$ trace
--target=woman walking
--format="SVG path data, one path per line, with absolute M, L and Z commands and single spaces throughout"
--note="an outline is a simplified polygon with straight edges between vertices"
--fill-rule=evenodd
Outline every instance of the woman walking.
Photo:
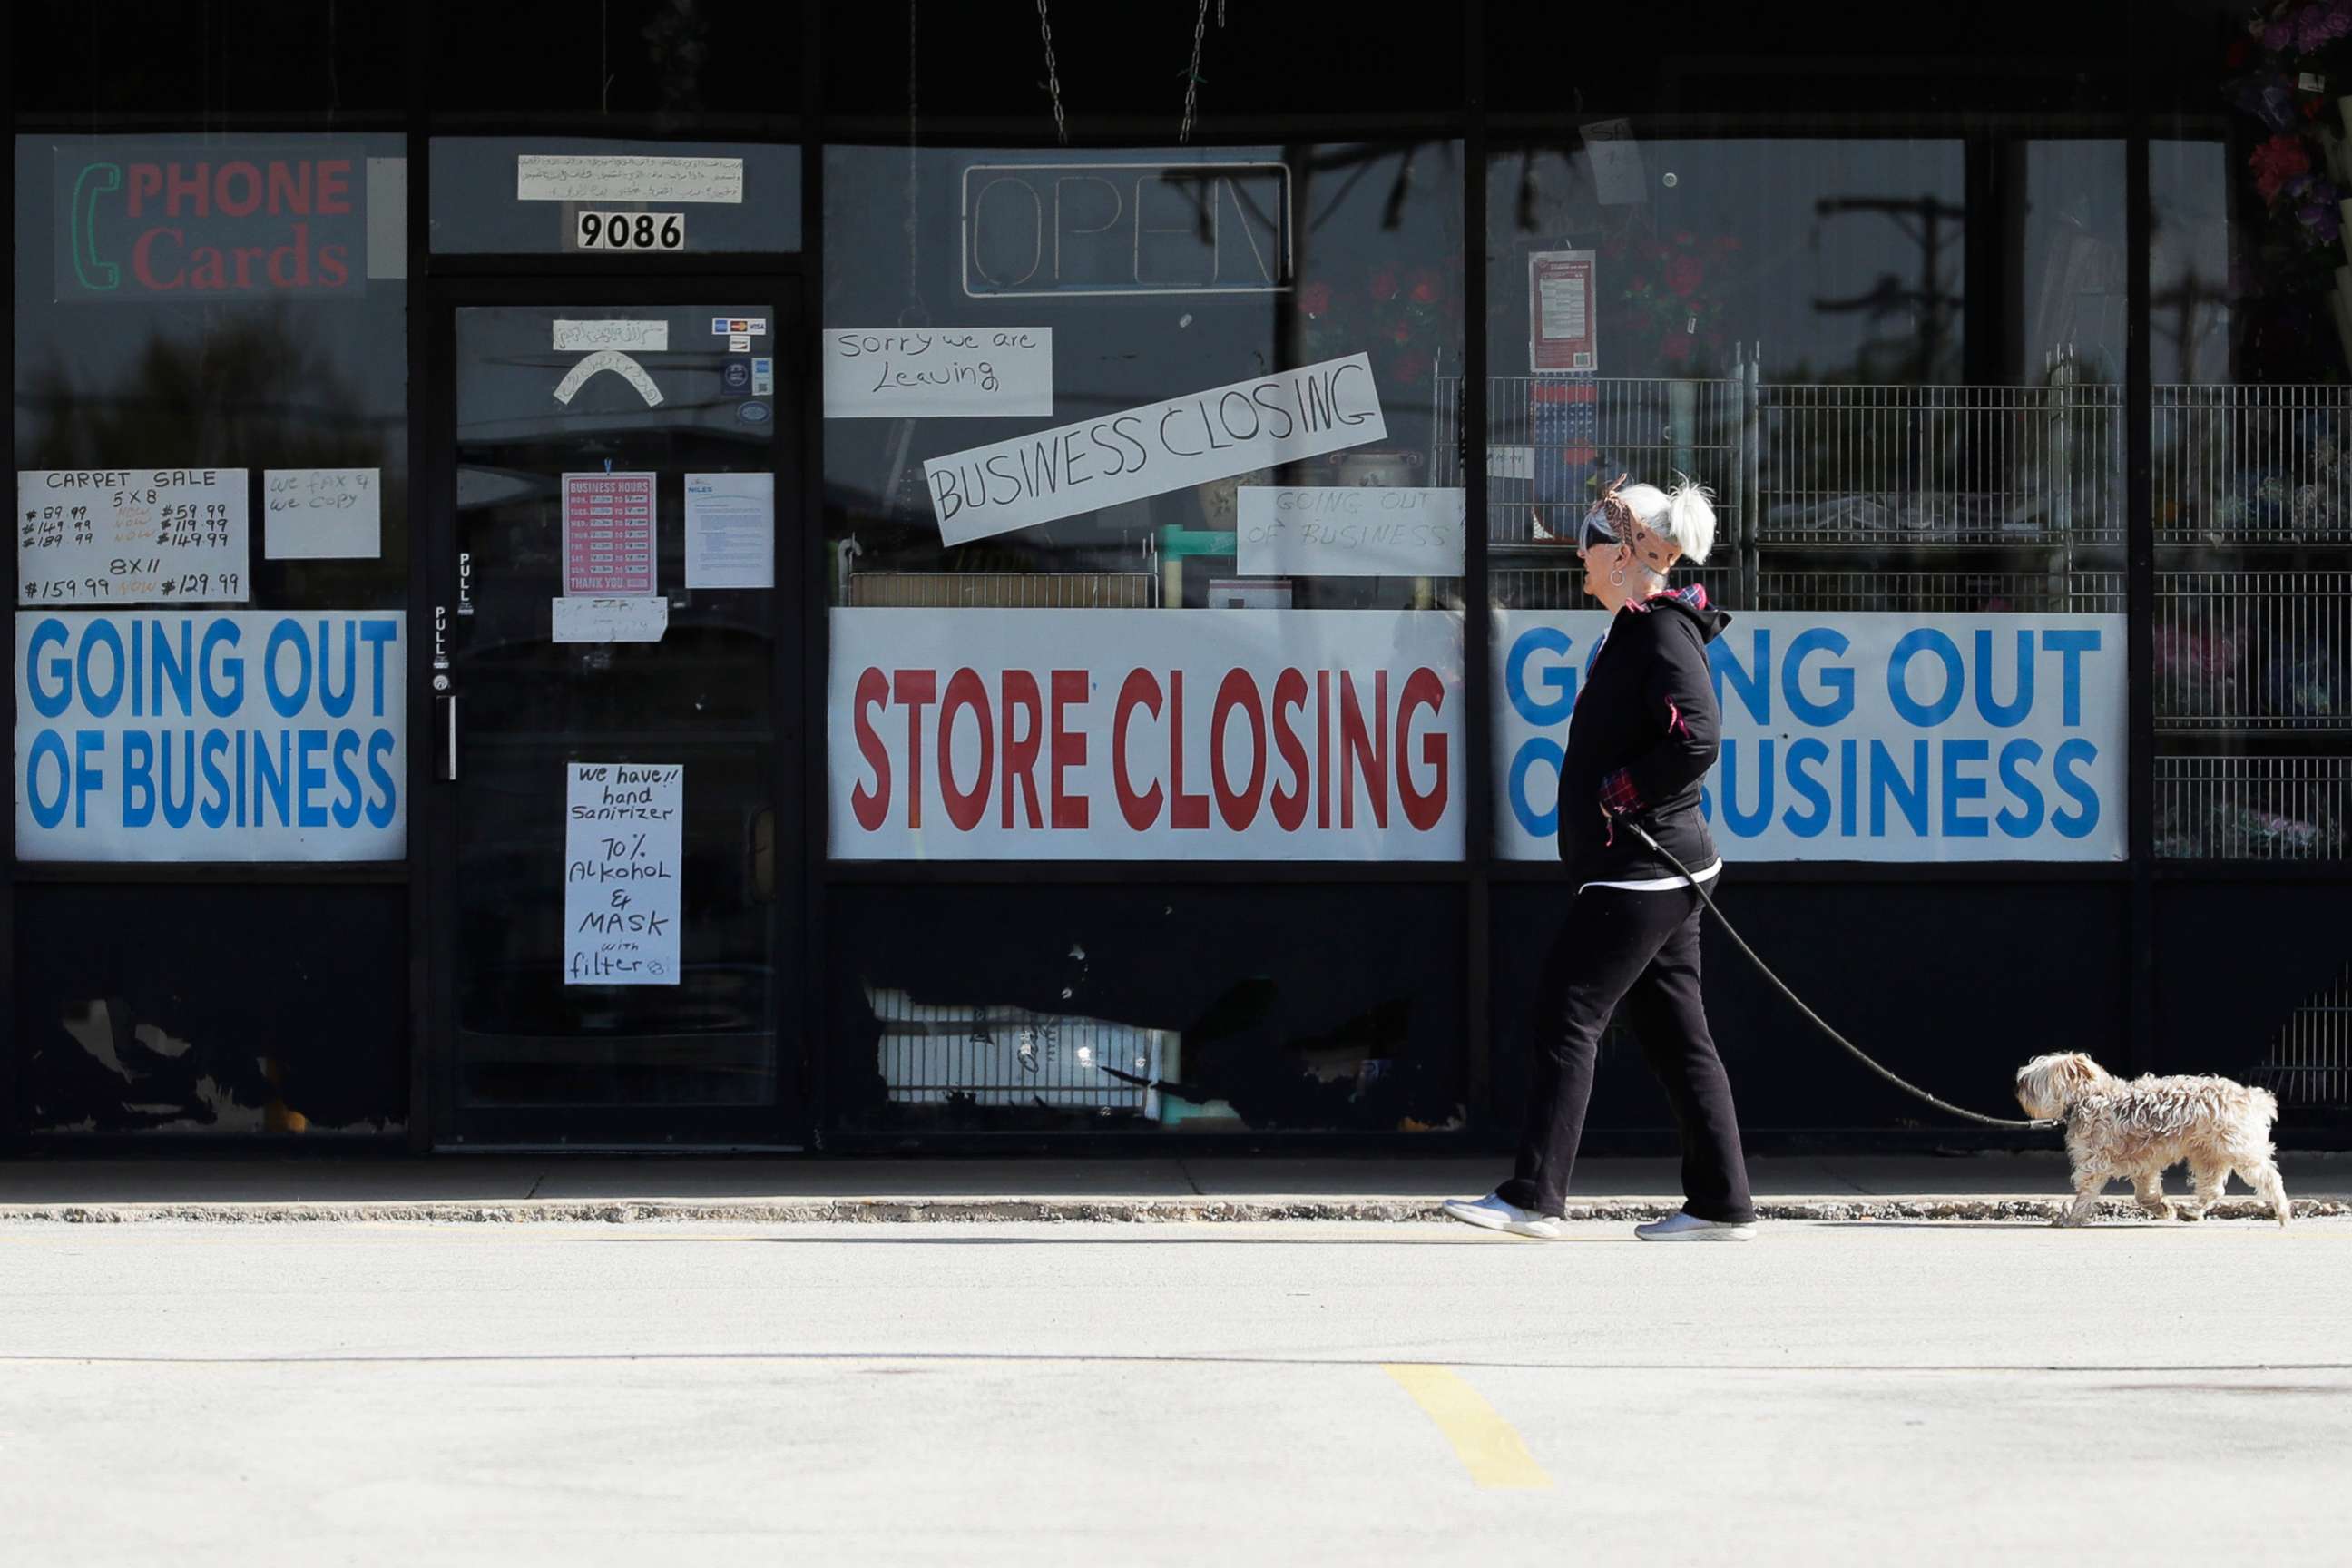
M 1547 963 L 1545 993 L 1552 1032 L 1534 1054 L 1524 1131 L 1513 1176 L 1485 1199 L 1448 1201 L 1444 1212 L 1465 1223 L 1530 1237 L 1558 1238 L 1604 1027 L 1622 1001 L 1651 1069 L 1664 1088 L 1682 1137 L 1683 1212 L 1635 1230 L 1645 1240 L 1749 1240 L 1755 1220 L 1729 1083 L 1708 1031 L 1700 990 L 1700 896 L 1628 826 L 1636 821 L 1703 883 L 1723 868 L 1699 807 L 1702 782 L 1718 753 L 1718 719 L 1706 648 L 1729 621 L 1696 585 L 1671 592 L 1667 575 L 1682 559 L 1703 563 L 1714 542 L 1715 516 L 1704 490 L 1686 481 L 1670 494 L 1647 484 L 1612 489 L 1585 519 L 1577 540 L 1588 594 L 1615 613 L 1574 707 L 1559 781 L 1559 849 L 1576 886 L 1568 917 Z

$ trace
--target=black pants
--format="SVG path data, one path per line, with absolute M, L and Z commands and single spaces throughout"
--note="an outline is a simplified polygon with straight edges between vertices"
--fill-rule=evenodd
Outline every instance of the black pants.
M 1600 1037 L 1622 999 L 1650 1068 L 1664 1089 L 1681 1134 L 1685 1212 L 1714 1221 L 1738 1223 L 1754 1218 L 1730 1086 L 1708 1030 L 1701 995 L 1699 925 L 1705 908 L 1692 889 L 1633 891 L 1595 887 L 1580 891 L 1549 960 L 1544 984 L 1545 1005 L 1557 1027 L 1533 1054 L 1525 1125 L 1514 1177 L 1497 1189 L 1503 1200 L 1543 1215 L 1562 1214 L 1593 1080 Z

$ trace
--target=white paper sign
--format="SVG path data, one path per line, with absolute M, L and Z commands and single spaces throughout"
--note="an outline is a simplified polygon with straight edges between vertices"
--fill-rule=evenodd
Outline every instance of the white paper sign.
M 762 473 L 688 474 L 685 478 L 686 574 L 688 588 L 762 589 L 773 586 L 774 475 Z
M 1459 576 L 1465 561 L 1465 492 L 1457 488 L 1326 487 L 1241 487 L 1237 492 L 1238 570 L 1251 576 Z
M 265 469 L 265 557 L 268 559 L 378 559 L 381 554 L 381 473 L 376 468 Z
M 17 854 L 25 859 L 140 862 L 382 861 L 405 857 L 406 718 L 404 617 L 399 611 L 157 609 L 129 613 L 18 611 L 16 628 L 15 744 Z
M 681 908 L 683 766 L 632 763 L 569 763 L 567 793 L 564 910 L 566 939 L 563 982 L 567 985 L 677 984 L 679 981 L 679 917 Z
M 247 472 L 236 469 L 18 471 L 17 542 L 20 605 L 47 606 L 241 602 L 250 597 Z
M 1053 333 L 1051 328 L 1001 328 L 983 330 L 828 330 L 824 331 L 824 416 L 829 418 L 1050 416 L 1053 412 Z
M 659 642 L 667 631 L 668 602 L 658 595 L 619 597 L 563 596 L 551 599 L 551 640 L 557 643 Z
M 571 321 L 559 319 L 553 322 L 552 347 L 555 351 L 590 352 L 606 349 L 631 352 L 666 352 L 669 347 L 667 321 L 608 320 Z
M 558 155 L 520 154 L 517 160 L 517 199 L 582 202 L 698 202 L 740 205 L 743 199 L 743 169 L 740 158 L 590 154 Z
M 841 608 L 829 616 L 830 855 L 841 859 L 1049 859 L 1452 860 L 1464 851 L 1462 633 L 1457 618 L 1439 612 L 1230 609 L 1174 616 L 1162 611 Z
M 2102 615 L 1937 615 L 1763 612 L 1738 615 L 1708 649 L 1720 710 L 1722 751 L 1703 802 L 1717 846 L 1728 860 L 1974 861 L 2122 860 L 2126 853 L 2126 617 Z M 1602 611 L 1497 611 L 1494 639 L 1496 848 L 1506 859 L 1555 858 L 1559 769 L 1575 699 L 1610 617 Z
M 1382 440 L 1387 434 L 1368 356 L 1360 353 L 1172 398 L 925 462 L 926 474 L 944 543 L 953 545 L 1270 466 Z

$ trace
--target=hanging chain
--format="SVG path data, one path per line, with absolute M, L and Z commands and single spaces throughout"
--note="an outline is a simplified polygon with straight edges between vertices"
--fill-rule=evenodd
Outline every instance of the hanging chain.
M 1201 0 L 1193 36 L 1191 63 L 1187 69 L 1185 98 L 1177 142 L 1179 145 L 1187 145 L 1195 117 L 1197 89 L 1201 82 L 1200 68 L 1204 32 L 1208 15 L 1209 0 Z M 1223 25 L 1222 0 L 1220 5 L 1220 25 Z
M 1048 75 L 1048 84 L 1058 142 L 1066 146 L 1069 141 L 1062 102 L 1047 9 L 1047 0 L 1036 0 L 1040 27 Z
M 918 0 L 908 0 L 908 44 L 907 88 L 908 121 L 905 229 L 908 242 L 908 297 L 909 309 L 919 309 L 919 184 L 917 20 Z

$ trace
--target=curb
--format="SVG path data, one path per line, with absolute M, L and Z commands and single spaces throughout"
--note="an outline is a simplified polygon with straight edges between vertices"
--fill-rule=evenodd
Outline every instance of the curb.
M 1443 1220 L 1439 1199 L 1395 1196 L 1267 1198 L 881 1198 L 683 1200 L 679 1199 L 97 1204 L 0 1205 L 0 1223 L 127 1224 L 545 1224 L 561 1223 L 907 1224 L 1111 1222 L 1146 1224 L 1251 1223 L 1290 1221 L 1417 1223 Z M 1959 1196 L 1926 1198 L 1832 1198 L 1770 1200 L 1758 1205 L 1760 1218 L 1781 1221 L 2052 1222 L 2070 1205 L 2070 1199 Z M 1667 1198 L 1611 1198 L 1571 1204 L 1565 1217 L 1576 1221 L 1622 1223 L 1656 1219 L 1680 1207 Z M 2291 1207 L 2298 1219 L 2352 1216 L 2352 1199 L 2295 1199 Z M 2216 1205 L 2211 1218 L 2267 1221 L 2271 1213 L 2257 1199 L 2231 1198 Z M 2098 1217 L 2149 1222 L 2131 1199 L 2106 1199 Z

